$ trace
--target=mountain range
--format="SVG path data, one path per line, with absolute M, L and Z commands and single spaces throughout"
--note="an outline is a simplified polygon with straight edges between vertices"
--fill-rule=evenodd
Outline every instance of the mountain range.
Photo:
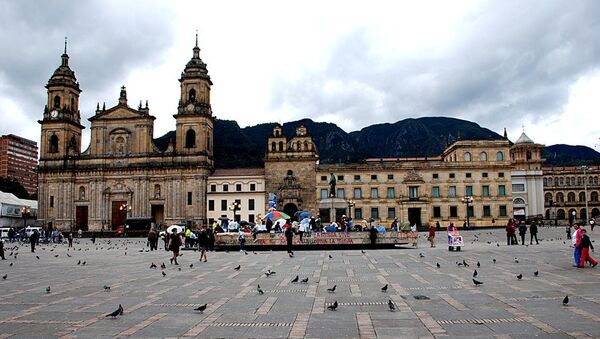
M 467 140 L 498 140 L 504 137 L 473 122 L 454 118 L 441 117 L 423 117 L 406 119 L 393 123 L 376 124 L 348 133 L 333 123 L 315 122 L 310 119 L 303 119 L 282 124 L 284 134 L 289 138 L 295 135 L 295 129 L 301 124 L 305 126 L 316 144 L 320 157 L 320 163 L 345 163 L 360 162 L 366 158 L 391 157 L 419 157 L 440 155 L 447 145 L 458 139 Z M 214 125 L 215 168 L 241 168 L 262 167 L 267 143 L 267 139 L 276 123 L 265 123 L 242 128 L 234 121 L 216 119 Z M 542 155 L 546 160 L 545 166 L 563 166 L 587 164 L 600 164 L 600 153 L 586 146 L 553 145 L 543 148 Z M 164 149 L 174 137 L 173 130 L 154 141 L 158 148 Z

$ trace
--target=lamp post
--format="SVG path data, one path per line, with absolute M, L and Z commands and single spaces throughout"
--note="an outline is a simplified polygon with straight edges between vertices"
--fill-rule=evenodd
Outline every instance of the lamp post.
M 585 225 L 587 225 L 589 216 L 588 211 L 588 206 L 587 179 L 586 171 L 589 169 L 587 166 L 583 165 L 583 166 L 578 167 L 583 170 L 584 176 L 584 183 L 585 203 L 585 222 L 584 220 Z
M 353 200 L 349 200 L 347 201 L 348 207 L 348 212 L 349 218 L 352 218 L 351 209 L 351 208 L 355 206 L 355 201 Z
M 27 215 L 28 216 L 30 212 L 30 210 L 29 208 L 24 206 L 24 207 L 21 208 L 21 213 L 24 221 L 23 228 L 26 228 Z
M 131 211 L 132 207 L 126 203 L 123 203 L 119 208 L 122 212 L 124 215 L 124 234 L 126 237 L 127 227 L 128 212 Z
M 470 228 L 470 220 L 469 209 L 469 205 L 473 203 L 473 197 L 471 196 L 465 196 L 461 199 L 462 201 L 462 202 L 466 204 L 466 216 L 467 228 Z
M 233 221 L 236 221 L 236 212 L 241 209 L 240 205 L 241 205 L 239 201 L 235 201 L 231 203 L 230 208 L 233 212 Z

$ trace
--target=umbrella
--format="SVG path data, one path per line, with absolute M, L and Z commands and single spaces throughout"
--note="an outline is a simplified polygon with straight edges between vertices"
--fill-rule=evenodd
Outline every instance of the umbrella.
M 239 222 L 239 225 L 243 226 L 251 224 L 247 221 L 245 220 L 243 220 Z
M 227 221 L 230 220 L 226 217 L 219 217 L 218 220 L 225 221 Z
M 309 218 L 311 215 L 311 213 L 310 212 L 302 211 L 298 211 L 294 213 L 294 215 L 297 219 L 301 220 L 305 218 Z
M 184 231 L 184 227 L 179 225 L 172 225 L 167 229 L 167 233 L 170 234 L 172 234 L 174 229 L 177 229 L 178 234 L 182 234 Z
M 265 215 L 265 219 L 266 218 L 273 220 L 286 219 L 290 219 L 290 217 L 286 214 L 282 212 L 276 211 L 272 211 Z

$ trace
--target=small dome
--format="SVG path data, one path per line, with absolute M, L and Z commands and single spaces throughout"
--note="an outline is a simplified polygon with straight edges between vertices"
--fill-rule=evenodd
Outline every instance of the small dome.
M 516 144 L 532 144 L 534 143 L 532 139 L 531 139 L 523 132 L 520 137 L 519 137 L 515 143 Z

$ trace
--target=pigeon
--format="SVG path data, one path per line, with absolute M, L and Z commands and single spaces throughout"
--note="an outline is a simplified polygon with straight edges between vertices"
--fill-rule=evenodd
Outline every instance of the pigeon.
M 301 280 L 301 283 L 308 283 L 308 279 L 309 279 L 307 276 L 306 278 Z
M 12 267 L 13 265 L 13 263 L 9 263 L 11 264 L 8 266 Z
M 391 312 L 392 310 L 392 312 L 396 311 L 396 306 L 392 300 L 390 298 L 388 301 L 388 306 Z
M 166 275 L 167 274 L 163 271 L 160 272 L 162 272 L 162 276 L 165 277 Z
M 438 263 L 436 263 L 437 268 L 440 268 L 442 266 Z
M 480 263 L 481 262 L 477 261 L 477 267 L 480 268 Z
M 188 266 L 191 268 L 193 268 L 193 263 Z
M 152 262 L 150 266 L 150 269 L 156 269 L 157 267 L 157 265 Z
M 82 265 L 86 265 L 86 261 L 84 261 L 83 260 Z
M 104 287 L 103 287 L 105 292 L 109 292 L 111 289 L 111 287 L 106 285 L 104 285 Z
M 257 291 L 260 295 L 264 294 L 264 292 L 261 288 L 259 284 L 257 287 Z
M 2 279 L 5 280 L 7 279 L 7 274 L 6 274 L 2 276 Z
M 363 254 L 365 254 L 367 253 L 363 250 L 361 250 L 362 255 Z
M 337 285 L 335 285 L 332 287 L 327 289 L 328 292 L 333 293 L 335 292 L 336 288 Z
M 239 265 L 233 269 L 239 271 L 241 267 L 241 265 Z
M 468 267 L 469 266 L 465 260 L 463 258 L 463 262 L 462 262 L 465 267 Z
M 298 274 L 294 279 L 291 280 L 291 283 L 297 283 L 299 279 L 299 278 Z
M 330 255 L 328 255 L 329 259 L 330 259 L 334 258 Z
M 424 256 L 423 253 L 419 253 L 419 257 L 422 258 L 426 257 Z
M 178 271 L 181 271 L 181 267 L 180 268 L 179 266 Z
M 163 263 L 165 262 L 163 262 L 160 267 L 162 268 L 160 269 L 164 269 L 162 270 L 166 269 L 166 265 Z
M 59 255 L 58 254 L 53 257 L 57 258 Z
M 51 292 L 51 288 L 52 287 L 48 286 L 46 288 L 46 293 L 50 293 Z
M 536 270 L 534 273 L 534 275 L 536 278 L 539 274 L 539 271 Z
M 495 244 L 498 246 L 496 247 L 500 247 L 499 243 Z
M 198 311 L 202 313 L 205 309 L 206 311 L 207 305 L 208 304 L 205 304 L 200 306 L 197 308 L 193 310 Z
M 474 270 L 473 275 L 473 277 L 477 277 L 478 273 L 477 270 Z
M 78 265 L 82 264 L 81 263 L 81 260 L 79 260 L 77 264 Z
M 563 306 L 567 306 L 568 302 L 569 304 L 569 298 L 567 294 L 563 300 Z
M 494 257 L 493 259 L 493 263 L 496 263 L 496 259 Z
M 456 261 L 457 266 L 463 266 L 463 264 L 457 261 L 457 263 Z
M 338 305 L 337 299 L 332 305 L 327 306 L 328 309 L 332 311 L 335 311 L 337 309 Z
M 71 255 L 67 253 L 67 255 L 66 253 L 67 257 L 73 257 Z
M 472 279 L 473 283 L 477 286 L 483 284 L 483 282 L 481 282 L 475 279 Z
M 515 263 L 519 263 L 519 259 L 516 257 L 515 256 L 514 261 Z
M 36 255 L 36 257 L 39 261 L 40 257 Z
M 106 317 L 112 317 L 114 318 L 118 316 L 123 314 L 123 308 L 121 304 L 119 304 L 119 308 L 115 311 L 111 313 L 106 315 Z
M 382 293 L 383 292 L 387 292 L 388 286 L 388 284 L 387 284 L 381 288 Z
M 523 276 L 524 275 L 520 274 L 518 276 L 517 274 L 517 279 L 520 280 L 521 280 Z

